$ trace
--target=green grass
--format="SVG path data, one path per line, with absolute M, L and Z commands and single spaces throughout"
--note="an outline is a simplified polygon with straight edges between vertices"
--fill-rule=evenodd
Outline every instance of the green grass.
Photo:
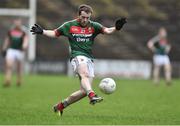
M 84 99 L 68 107 L 64 112 L 63 116 L 59 117 L 52 112 L 52 106 L 60 100 L 64 98 L 74 91 L 79 90 L 79 82 L 77 78 L 71 78 L 63 76 L 50 76 L 46 75 L 42 76 L 25 76 L 24 81 L 24 85 L 18 89 L 14 83 L 8 88 L 4 88 L 0 86 L 0 125 L 9 124 L 30 124 L 34 125 L 53 124 L 86 125 L 90 124 L 103 125 L 107 124 L 111 125 L 140 124 L 144 125 L 149 124 L 164 124 L 180 124 L 180 80 L 174 80 L 171 87 L 166 86 L 162 80 L 161 84 L 157 87 L 155 86 L 148 80 L 116 80 L 117 85 L 117 89 L 115 93 L 110 95 L 106 95 L 100 92 L 98 88 L 98 82 L 101 80 L 96 79 L 93 86 L 96 92 L 100 95 L 104 97 L 104 101 L 102 103 L 92 106 L 89 103 L 88 98 L 84 98 Z M 1 80 L 3 75 L 0 75 Z

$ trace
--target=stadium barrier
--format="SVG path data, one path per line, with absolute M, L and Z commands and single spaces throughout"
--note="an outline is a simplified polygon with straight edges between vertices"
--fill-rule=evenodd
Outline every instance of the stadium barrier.
M 95 65 L 95 73 L 96 77 L 113 77 L 134 79 L 148 79 L 151 77 L 152 69 L 152 63 L 151 61 L 137 60 L 104 60 L 98 59 L 94 61 Z M 56 62 L 52 61 L 41 61 L 30 63 L 26 62 L 25 67 L 25 73 L 40 74 L 62 74 L 70 76 L 74 76 L 74 72 L 73 74 L 71 63 L 70 65 L 69 60 L 68 61 L 64 60 L 66 61 L 60 61 Z M 172 62 L 172 77 L 175 78 L 180 78 L 180 62 L 176 61 L 177 62 Z M 3 73 L 4 69 L 4 60 L 0 55 L 0 73 Z M 164 77 L 163 70 L 162 68 L 161 73 L 161 77 Z
M 151 62 L 147 61 L 125 60 L 110 60 L 96 59 L 95 61 L 94 59 L 95 69 L 95 75 L 98 77 L 113 77 L 122 78 L 126 78 L 131 79 L 129 78 L 144 79 L 149 79 L 151 75 L 151 71 L 152 67 Z M 70 77 L 71 75 L 72 77 L 73 73 L 70 62 L 69 64 L 68 62 L 68 72 L 67 72 Z
M 53 61 L 37 61 L 39 62 L 27 63 L 25 65 L 25 73 L 29 73 L 44 74 L 66 74 L 67 68 L 67 62 L 65 61 L 51 62 Z

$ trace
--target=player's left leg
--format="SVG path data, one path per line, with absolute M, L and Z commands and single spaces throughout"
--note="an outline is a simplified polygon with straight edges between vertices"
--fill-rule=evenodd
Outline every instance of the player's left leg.
M 167 85 L 171 85 L 171 72 L 172 70 L 170 60 L 168 56 L 169 55 L 165 55 L 163 58 L 164 70 L 165 77 L 166 83 Z
M 74 58 L 73 58 L 71 62 L 71 63 L 73 67 L 73 69 L 79 76 L 81 87 L 83 88 L 90 100 L 90 104 L 94 104 L 103 100 L 102 98 L 97 96 L 93 90 L 92 87 L 92 82 L 94 75 L 94 66 L 93 61 L 89 58 L 85 56 L 78 56 Z
M 21 86 L 22 82 L 23 67 L 24 63 L 24 53 L 22 51 L 18 50 L 16 50 L 16 56 L 17 70 L 17 78 L 16 82 L 17 86 Z
M 172 81 L 171 76 L 171 68 L 172 70 L 170 63 L 169 64 L 165 64 L 164 66 L 164 70 L 166 83 L 167 85 L 171 85 L 171 79 Z
M 79 64 L 78 69 L 78 73 L 80 77 L 81 85 L 81 86 L 86 92 L 90 100 L 90 104 L 94 105 L 95 104 L 102 101 L 103 99 L 103 98 L 96 95 L 92 88 L 92 83 L 94 75 L 94 70 L 92 61 L 89 59 L 84 59 L 85 61 L 87 60 L 87 62 L 83 62 Z
M 17 86 L 21 86 L 22 82 L 22 71 L 23 63 L 21 61 L 17 61 L 17 78 L 16 82 Z

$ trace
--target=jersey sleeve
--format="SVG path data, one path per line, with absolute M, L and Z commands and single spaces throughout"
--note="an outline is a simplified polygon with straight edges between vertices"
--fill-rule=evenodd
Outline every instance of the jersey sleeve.
M 104 26 L 97 22 L 95 22 L 93 23 L 95 31 L 96 34 L 100 34 L 100 33 L 104 34 Z
M 55 33 L 55 34 L 58 38 L 60 35 L 67 36 L 68 28 L 68 23 L 65 23 L 63 24 L 56 29 L 54 29 Z

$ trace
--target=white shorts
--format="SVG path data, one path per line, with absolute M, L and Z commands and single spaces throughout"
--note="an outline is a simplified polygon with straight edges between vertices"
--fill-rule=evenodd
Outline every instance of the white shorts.
M 170 61 L 168 56 L 166 55 L 154 55 L 153 58 L 153 63 L 156 65 L 160 65 L 158 66 L 163 65 L 170 64 Z
M 74 57 L 71 61 L 71 64 L 73 68 L 73 70 L 77 75 L 78 73 L 78 69 L 79 65 L 84 64 L 86 64 L 88 69 L 88 76 L 90 77 L 94 77 L 94 65 L 93 61 L 89 58 L 85 56 L 78 56 Z
M 8 60 L 18 61 L 22 62 L 24 59 L 24 53 L 22 51 L 15 49 L 11 49 L 11 48 L 7 50 L 6 58 L 7 60 L 10 59 Z

